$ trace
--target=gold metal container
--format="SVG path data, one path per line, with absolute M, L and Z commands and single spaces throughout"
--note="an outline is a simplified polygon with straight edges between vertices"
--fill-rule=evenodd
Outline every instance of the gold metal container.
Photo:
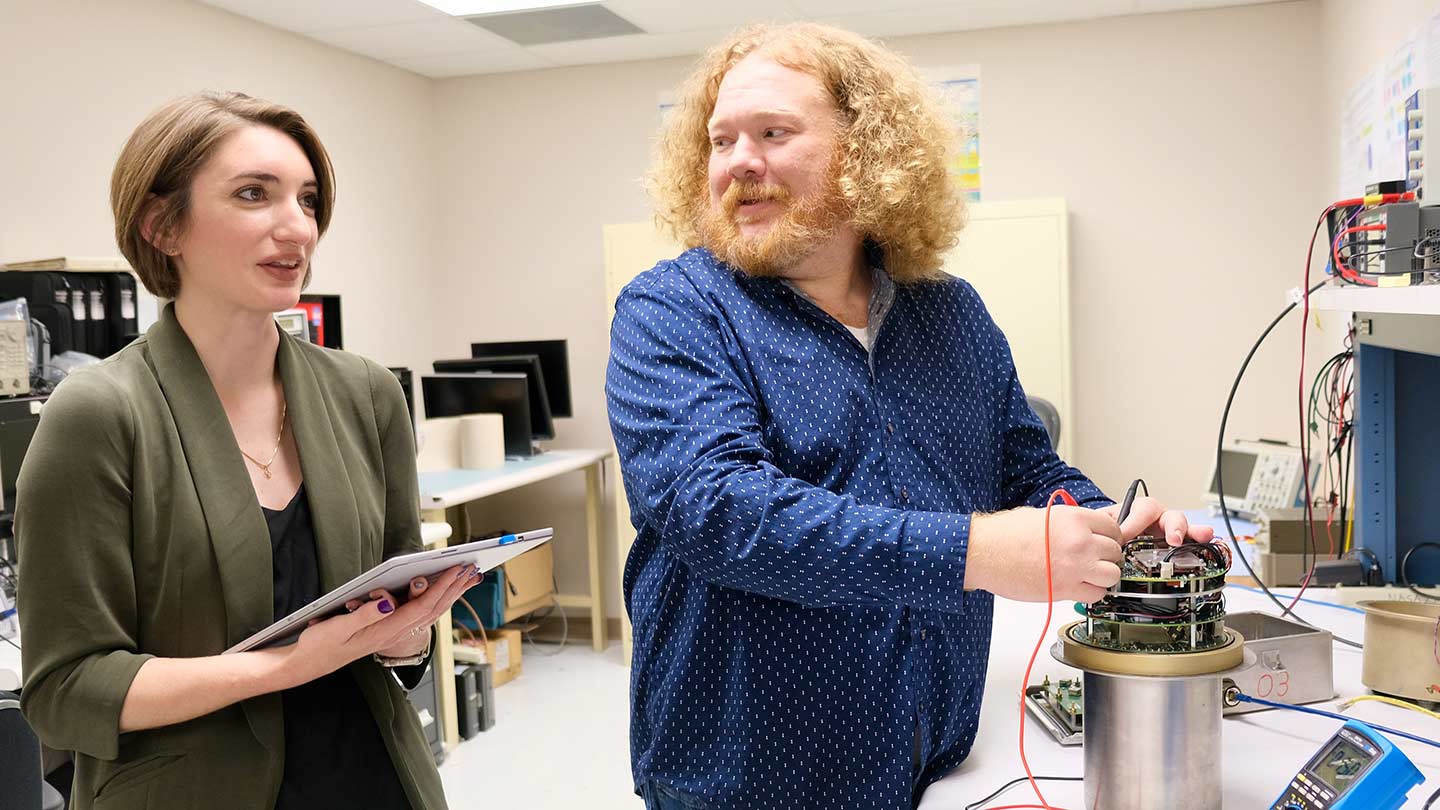
M 1366 614 L 1362 677 L 1364 685 L 1379 693 L 1421 701 L 1440 702 L 1440 659 L 1437 655 L 1437 630 L 1440 626 L 1440 602 L 1388 601 L 1358 602 Z

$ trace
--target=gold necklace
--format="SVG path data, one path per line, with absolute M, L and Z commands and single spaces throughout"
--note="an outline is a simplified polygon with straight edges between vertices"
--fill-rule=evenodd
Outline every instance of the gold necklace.
M 282 407 L 279 432 L 274 449 L 268 461 L 262 462 L 245 452 L 243 448 L 239 448 L 242 455 L 257 466 L 267 480 L 273 478 L 270 467 L 276 459 L 282 442 L 286 423 L 287 402 L 282 399 Z

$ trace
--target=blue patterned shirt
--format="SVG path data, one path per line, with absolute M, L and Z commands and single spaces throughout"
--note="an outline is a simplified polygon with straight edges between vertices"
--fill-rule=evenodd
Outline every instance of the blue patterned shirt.
M 627 607 L 634 626 L 631 739 L 635 785 L 658 781 L 715 809 L 808 808 L 871 810 L 910 808 L 923 789 L 965 759 L 976 735 L 991 631 L 992 595 L 963 590 L 970 515 L 1026 505 L 1039 506 L 1062 485 L 1085 506 L 1110 503 L 1090 481 L 1056 456 L 1018 381 L 1007 342 L 969 283 L 956 279 L 900 286 L 878 272 L 869 352 L 846 328 L 782 281 L 739 274 L 702 249 L 693 249 L 635 278 L 617 300 L 607 384 L 610 417 L 637 536 L 623 577 Z

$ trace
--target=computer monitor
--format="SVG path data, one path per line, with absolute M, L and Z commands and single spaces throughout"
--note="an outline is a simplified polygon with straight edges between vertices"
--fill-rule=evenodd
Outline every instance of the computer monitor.
M 407 367 L 389 367 L 388 369 L 397 379 L 400 384 L 405 400 L 408 414 L 413 429 L 416 422 L 416 415 L 414 399 L 413 372 Z
M 13 512 L 17 481 L 21 466 L 39 422 L 39 408 L 35 407 L 36 403 L 43 403 L 47 397 L 16 397 L 0 400 L 0 494 L 3 498 L 0 509 Z
M 435 374 L 421 377 L 421 389 L 427 418 L 455 417 L 481 413 L 499 413 L 503 416 L 505 452 L 507 456 L 526 457 L 534 454 L 529 416 L 528 383 L 524 374 Z
M 527 376 L 531 431 L 535 440 L 552 440 L 555 436 L 552 414 L 546 390 L 545 377 L 538 356 L 534 354 L 446 360 L 437 360 L 432 364 L 436 373 L 519 373 Z
M 483 357 L 535 354 L 539 357 L 552 416 L 563 418 L 573 417 L 573 412 L 569 373 L 567 340 L 548 340 L 495 342 L 480 342 L 471 344 L 472 357 L 478 358 Z

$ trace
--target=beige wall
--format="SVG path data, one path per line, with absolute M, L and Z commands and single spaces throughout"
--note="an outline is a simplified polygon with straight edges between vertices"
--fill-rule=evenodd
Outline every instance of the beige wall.
M 0 155 L 5 155 L 0 206 L 0 257 L 114 252 L 106 196 L 109 170 L 124 138 L 145 112 L 174 94 L 202 88 L 235 88 L 296 106 L 317 126 L 336 158 L 340 194 L 334 226 L 319 254 L 316 290 L 344 294 L 349 347 L 383 361 L 423 368 L 434 357 L 464 355 L 472 339 L 569 338 L 577 418 L 560 422 L 559 448 L 609 444 L 602 388 L 607 345 L 600 227 L 649 217 L 637 180 L 647 164 L 659 92 L 674 88 L 690 60 L 674 59 L 434 82 L 194 3 L 157 0 L 106 2 L 0 0 Z M 1434 3 L 1397 2 L 1377 24 L 1371 2 L 1327 0 L 895 39 L 891 43 L 922 65 L 981 64 L 986 199 L 1062 196 L 1070 200 L 1074 314 L 1077 462 L 1113 493 L 1141 474 L 1172 504 L 1194 503 L 1204 482 L 1223 396 L 1244 351 L 1299 281 L 1301 242 L 1334 185 L 1336 98 L 1367 63 L 1348 42 L 1388 49 L 1394 27 L 1413 28 Z M 578 475 L 487 504 L 479 522 L 516 528 L 553 524 L 561 533 L 561 589 L 584 590 L 582 486 Z M 1232 420 L 1231 436 L 1294 437 L 1296 333 L 1287 327 L 1256 360 Z M 612 610 L 619 606 L 613 573 L 607 578 Z
M 891 42 L 922 65 L 981 64 L 984 190 L 991 201 L 1063 195 L 1070 203 L 1076 410 L 1077 461 L 1112 493 L 1142 475 L 1158 495 L 1175 504 L 1195 504 L 1203 488 L 1225 392 L 1244 353 L 1299 280 L 1303 241 L 1326 192 L 1319 83 L 1319 7 L 1304 2 L 898 39 Z M 436 127 L 442 178 L 439 250 L 449 296 L 474 302 L 467 317 L 445 324 L 444 350 L 462 353 L 469 340 L 558 336 L 570 339 L 577 419 L 561 422 L 559 447 L 608 444 L 602 388 L 607 342 L 600 227 L 649 217 L 637 180 L 647 164 L 658 93 L 672 88 L 688 68 L 683 59 L 440 81 L 436 98 Z M 1232 420 L 1232 436 L 1294 437 L 1297 336 L 1288 329 L 1257 359 Z M 582 529 L 574 508 L 547 510 L 551 503 L 575 503 L 580 485 L 573 483 L 512 498 L 486 518 L 508 524 L 553 523 L 566 535 Z M 573 555 L 559 566 L 562 590 L 583 589 L 583 564 Z
M 234 89 L 292 106 L 302 112 L 319 132 L 336 165 L 338 200 L 331 228 L 318 251 L 312 291 L 342 294 L 347 347 L 390 365 L 417 364 L 431 357 L 434 291 L 425 281 L 434 267 L 434 168 L 431 132 L 434 86 L 430 80 L 196 3 L 173 0 L 128 0 L 124 3 L 75 0 L 0 0 L 0 257 L 27 258 L 55 255 L 117 255 L 108 203 L 109 174 L 126 137 L 148 112 L 175 95 L 205 89 Z

